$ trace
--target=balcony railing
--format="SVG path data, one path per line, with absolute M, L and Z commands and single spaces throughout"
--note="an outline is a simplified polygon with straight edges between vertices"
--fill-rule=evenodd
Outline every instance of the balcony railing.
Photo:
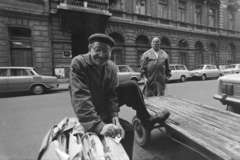
M 99 10 L 108 11 L 108 3 L 98 2 L 94 1 L 74 0 L 63 0 L 63 2 L 59 5 L 66 6 L 71 6 L 78 7 L 83 8 L 81 7 L 95 9 Z
M 148 21 L 148 17 L 143 16 L 139 15 L 137 15 L 137 20 L 144 21 Z

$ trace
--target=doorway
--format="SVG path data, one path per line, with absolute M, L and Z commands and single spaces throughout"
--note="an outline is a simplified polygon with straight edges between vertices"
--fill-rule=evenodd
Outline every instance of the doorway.
M 88 40 L 86 36 L 80 33 L 73 33 L 72 36 L 72 55 L 73 59 L 74 57 L 79 55 L 88 53 Z

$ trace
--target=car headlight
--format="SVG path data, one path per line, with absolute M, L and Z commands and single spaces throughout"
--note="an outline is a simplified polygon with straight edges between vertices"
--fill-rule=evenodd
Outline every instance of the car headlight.
M 229 95 L 233 95 L 233 84 L 223 83 L 222 82 L 221 89 L 222 93 Z

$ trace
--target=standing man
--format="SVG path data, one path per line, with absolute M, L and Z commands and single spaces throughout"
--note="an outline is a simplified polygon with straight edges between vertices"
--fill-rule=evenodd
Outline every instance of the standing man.
M 147 111 L 141 91 L 136 82 L 130 81 L 119 84 L 117 76 L 117 66 L 110 60 L 111 52 L 115 44 L 114 40 L 110 37 L 104 34 L 97 33 L 90 36 L 89 39 L 89 46 L 90 50 L 87 54 L 76 56 L 72 61 L 70 71 L 70 84 L 71 102 L 79 121 L 87 132 L 93 132 L 101 135 L 114 137 L 120 134 L 123 139 L 121 142 L 130 159 L 132 159 L 133 143 L 134 133 L 132 125 L 125 120 L 118 117 L 119 107 L 125 104 L 133 109 L 137 111 L 137 116 L 145 127 L 159 123 L 163 123 L 168 118 L 170 114 L 167 110 L 152 116 Z
M 144 80 L 144 84 L 145 84 L 143 91 L 146 97 L 151 96 L 160 96 L 165 95 L 166 84 L 171 76 L 171 71 L 169 68 L 169 58 L 167 53 L 160 49 L 160 45 L 161 41 L 158 37 L 154 37 L 151 43 L 152 48 L 147 51 L 142 55 L 141 62 L 141 76 Z

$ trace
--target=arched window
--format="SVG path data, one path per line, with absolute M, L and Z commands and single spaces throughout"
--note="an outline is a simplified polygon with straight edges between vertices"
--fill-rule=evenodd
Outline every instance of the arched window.
M 171 45 L 169 39 L 165 37 L 162 37 L 161 40 L 161 49 L 163 50 L 168 54 L 169 58 L 169 63 L 171 63 L 171 54 L 170 49 Z
M 117 45 L 119 43 L 124 43 L 124 39 L 122 35 L 118 33 L 115 32 L 109 35 L 109 36 L 113 38 Z
M 137 45 L 149 45 L 149 41 L 147 37 L 142 35 L 141 35 L 137 37 L 136 42 Z
M 201 64 L 205 63 L 204 62 L 203 46 L 202 42 L 198 41 L 197 43 L 196 41 L 195 48 L 195 63 L 196 65 Z
M 228 63 L 235 63 L 235 59 L 236 55 L 235 56 L 236 52 L 236 48 L 234 44 L 232 43 L 231 42 L 228 46 Z
M 148 44 L 150 44 L 148 38 L 145 36 L 141 35 L 137 37 L 135 42 L 137 47 L 136 46 L 137 52 L 136 61 L 137 67 L 140 67 L 141 63 L 140 65 L 142 54 L 149 49 L 150 45 Z
M 178 44 L 179 50 L 179 62 L 180 64 L 184 64 L 184 65 L 188 66 L 187 61 L 187 55 L 188 57 L 187 53 L 189 53 L 185 50 L 188 49 L 188 44 L 186 40 L 185 39 L 181 39 L 183 40 L 180 40 Z
M 31 39 L 31 31 L 30 29 L 14 27 L 9 27 L 8 30 L 9 30 L 10 40 L 11 61 L 11 65 L 14 66 L 33 66 L 32 48 Z
M 209 63 L 212 64 L 216 64 L 216 47 L 215 43 L 210 43 L 209 48 L 209 52 L 208 50 L 209 54 Z
M 112 50 L 111 59 L 116 64 L 118 65 L 123 64 L 124 57 L 123 52 L 123 46 L 122 46 L 124 43 L 124 39 L 122 35 L 118 33 L 114 32 L 115 33 L 111 33 L 109 36 L 113 38 L 116 44 L 113 51 Z

